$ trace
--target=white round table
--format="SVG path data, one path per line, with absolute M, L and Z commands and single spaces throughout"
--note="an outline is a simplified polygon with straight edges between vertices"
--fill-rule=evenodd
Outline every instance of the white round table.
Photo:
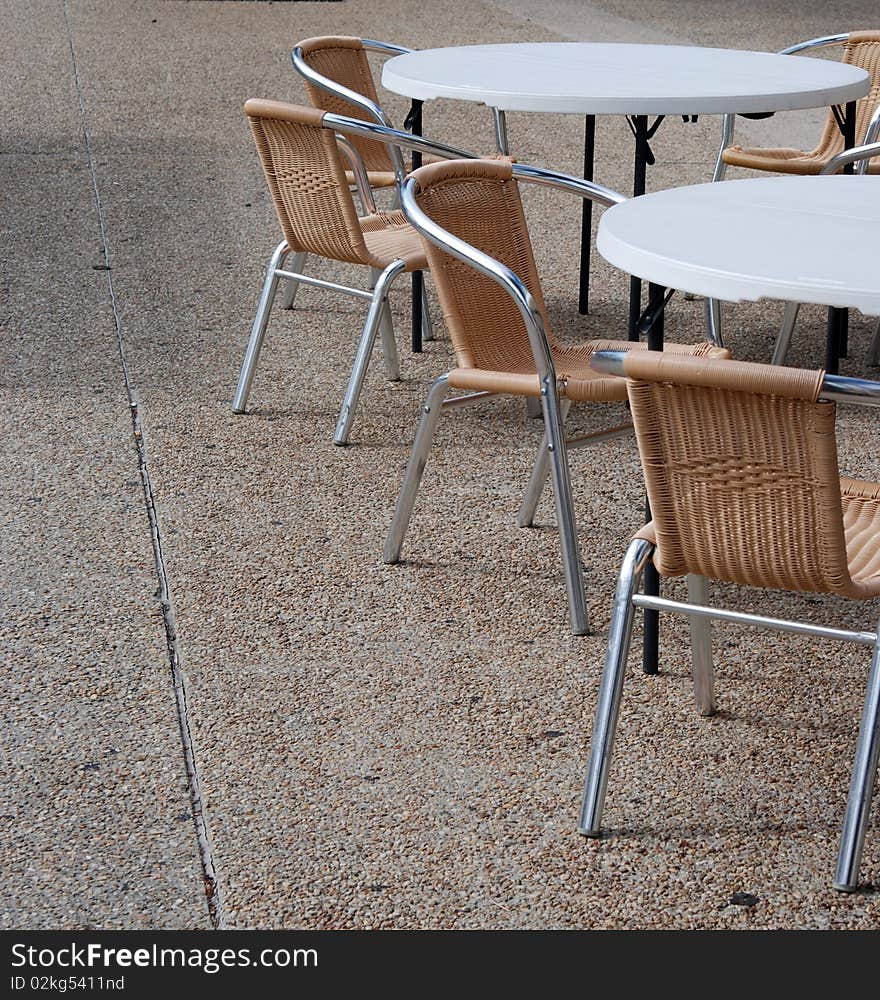
M 606 209 L 600 222 L 596 248 L 612 265 L 656 284 L 725 301 L 756 301 L 766 297 L 796 303 L 816 303 L 840 309 L 857 308 L 865 315 L 880 315 L 880 271 L 877 266 L 876 235 L 880 228 L 880 184 L 873 176 L 829 176 L 747 179 L 669 189 L 643 196 Z M 839 344 L 831 339 L 840 335 L 830 326 L 825 368 L 836 373 Z
M 415 51 L 388 59 L 382 70 L 382 86 L 419 102 L 439 98 L 481 102 L 494 110 L 498 148 L 507 153 L 506 111 L 585 114 L 584 177 L 592 181 L 595 115 L 629 115 L 635 138 L 634 196 L 645 192 L 646 166 L 654 162 L 649 142 L 664 116 L 732 113 L 761 114 L 839 104 L 846 105 L 846 146 L 854 144 L 855 101 L 869 92 L 870 81 L 866 70 L 827 60 L 730 49 L 626 43 L 514 43 L 448 47 Z M 587 313 L 592 202 L 583 202 L 579 310 Z M 641 307 L 641 284 L 635 277 L 631 283 L 629 329 L 634 337 Z M 414 119 L 421 125 L 420 104 L 416 104 Z M 659 116 L 649 127 L 648 115 Z
M 812 108 L 856 100 L 869 92 L 869 78 L 865 70 L 837 62 L 751 51 L 683 46 L 618 43 L 514 43 L 449 47 L 416 51 L 388 59 L 382 70 L 382 85 L 391 91 L 421 101 L 444 98 L 481 102 L 497 110 L 611 115 L 645 115 L 755 113 Z

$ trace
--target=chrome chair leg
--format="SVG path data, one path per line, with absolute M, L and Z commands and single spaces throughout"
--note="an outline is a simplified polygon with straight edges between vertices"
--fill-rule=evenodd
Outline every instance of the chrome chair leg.
M 294 279 L 285 279 L 282 285 L 279 298 L 279 304 L 280 308 L 289 310 L 293 309 L 300 282 Z M 288 269 L 296 273 L 303 273 L 308 257 L 308 252 L 299 252 L 294 255 L 292 266 Z
M 538 505 L 550 472 L 550 455 L 546 430 L 539 451 L 536 457 L 517 517 L 517 526 L 522 527 L 529 527 L 533 525 Z M 571 407 L 571 400 L 562 398 L 560 406 L 562 421 L 564 425 Z
M 429 342 L 435 340 L 428 299 L 426 291 L 425 282 L 423 277 L 421 294 L 422 310 L 422 338 L 423 342 Z
M 252 383 L 264 339 L 269 316 L 279 281 L 277 270 L 282 267 L 289 252 L 287 241 L 282 241 L 274 251 L 268 265 L 260 298 L 234 396 L 231 404 L 233 412 L 237 414 L 245 412 Z
M 564 431 L 561 418 L 558 391 L 554 379 L 548 377 L 543 380 L 541 399 L 553 481 L 556 515 L 563 561 L 571 630 L 574 635 L 588 635 L 589 627 L 583 580 L 580 547 L 578 541 Z
M 391 311 L 387 297 L 384 301 L 380 321 L 380 330 L 384 365 L 386 376 L 389 381 L 400 381 L 400 367 Z
M 425 402 L 401 489 L 397 502 L 393 519 L 384 543 L 383 560 L 387 565 L 399 562 L 402 545 L 411 519 L 416 497 L 427 461 L 431 444 L 442 409 L 443 400 L 449 389 L 447 375 L 442 375 L 433 383 Z
M 846 892 L 853 892 L 857 889 L 858 871 L 870 809 L 872 794 L 876 776 L 880 746 L 880 633 L 873 654 L 845 817 L 835 877 L 833 883 L 835 889 Z
M 696 616 L 689 616 L 689 621 L 692 656 L 692 672 L 695 697 L 700 715 L 708 717 L 714 715 L 716 710 L 712 655 L 711 621 L 708 617 Z M 705 606 L 708 604 L 708 591 L 706 578 L 698 575 L 687 574 L 687 595 L 688 603 Z
M 393 320 L 390 308 L 390 302 L 385 298 L 380 318 L 380 333 L 383 357 L 383 363 L 388 381 L 398 381 L 400 377 L 400 368 L 396 342 L 394 334 Z M 374 289 L 381 273 L 378 269 L 370 268 L 370 288 Z
M 783 319 L 770 363 L 774 365 L 784 365 L 792 336 L 800 308 L 800 304 L 796 302 L 786 302 Z
M 705 301 L 707 336 L 710 342 L 717 347 L 723 347 L 722 316 L 722 305 L 721 301 L 707 298 Z
M 871 346 L 868 354 L 867 364 L 872 367 L 880 366 L 880 320 L 879 318 L 874 329 Z
M 626 665 L 630 644 L 635 611 L 632 598 L 639 585 L 645 567 L 655 547 L 648 540 L 636 539 L 629 545 L 619 573 L 604 667 L 591 742 L 590 760 L 585 784 L 578 828 L 579 832 L 589 837 L 598 837 L 601 833 L 601 821 Z
M 386 302 L 388 287 L 395 277 L 405 269 L 405 263 L 401 260 L 394 260 L 377 278 L 366 321 L 359 342 L 350 377 L 343 401 L 334 436 L 334 444 L 344 446 L 347 442 L 365 376 Z

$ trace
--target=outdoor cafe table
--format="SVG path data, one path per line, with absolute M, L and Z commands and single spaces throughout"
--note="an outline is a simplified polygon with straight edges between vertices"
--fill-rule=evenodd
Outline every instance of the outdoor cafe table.
M 870 316 L 880 315 L 880 276 L 876 263 L 876 234 L 880 229 L 880 183 L 871 176 L 829 176 L 747 179 L 668 189 L 612 206 L 603 213 L 598 230 L 597 249 L 614 266 L 652 282 L 652 287 L 667 287 L 725 301 L 756 301 L 767 297 L 788 302 L 823 304 L 839 310 L 853 307 Z M 829 315 L 825 368 L 831 373 L 837 373 L 841 326 L 833 309 Z M 646 621 L 646 635 L 646 671 L 656 669 L 656 617 Z
M 854 145 L 855 101 L 869 92 L 869 77 L 864 69 L 827 60 L 739 50 L 685 46 L 615 43 L 564 43 L 560 42 L 456 46 L 415 51 L 389 59 L 382 69 L 382 84 L 387 90 L 412 98 L 413 105 L 408 122 L 420 133 L 422 101 L 443 98 L 480 102 L 493 110 L 499 151 L 508 152 L 505 113 L 509 111 L 585 114 L 584 177 L 592 180 L 596 115 L 625 115 L 635 138 L 633 195 L 645 192 L 646 167 L 655 161 L 649 143 L 665 116 L 734 113 L 762 115 L 779 111 L 846 105 L 842 120 L 846 148 Z M 583 201 L 579 311 L 587 312 L 592 202 Z M 629 336 L 635 339 L 641 306 L 641 281 L 631 278 Z M 420 325 L 413 324 L 414 349 L 420 349 Z

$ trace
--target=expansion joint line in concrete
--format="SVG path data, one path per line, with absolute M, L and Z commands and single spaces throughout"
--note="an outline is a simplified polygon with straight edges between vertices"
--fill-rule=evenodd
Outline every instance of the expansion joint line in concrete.
M 188 706 L 186 678 L 179 649 L 175 616 L 166 569 L 158 514 L 151 480 L 146 444 L 137 393 L 131 379 L 114 288 L 109 245 L 107 240 L 104 216 L 89 133 L 85 104 L 70 23 L 68 0 L 61 1 L 80 113 L 83 141 L 91 179 L 103 251 L 117 346 L 126 393 L 128 398 L 135 446 L 150 532 L 158 584 L 156 595 L 162 610 L 169 664 L 174 691 L 195 829 L 198 843 L 210 919 L 216 928 L 224 927 L 224 913 L 219 881 L 214 864 L 210 832 L 205 811 Z

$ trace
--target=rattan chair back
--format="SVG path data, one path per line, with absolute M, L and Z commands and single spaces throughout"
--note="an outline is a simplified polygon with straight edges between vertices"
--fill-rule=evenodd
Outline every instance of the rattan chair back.
M 368 251 L 346 177 L 344 164 L 333 132 L 322 126 L 324 111 L 273 101 L 251 99 L 245 106 L 269 188 L 285 238 L 292 251 L 309 253 L 341 261 L 379 266 Z
M 412 173 L 418 184 L 416 198 L 421 209 L 438 225 L 510 268 L 528 289 L 540 309 L 550 345 L 554 346 L 520 195 L 509 161 L 456 160 L 427 165 Z M 511 372 L 535 372 L 535 363 L 524 321 L 513 299 L 504 287 L 425 240 L 426 253 L 459 367 Z
M 322 36 L 303 40 L 298 46 L 306 63 L 319 74 L 367 98 L 378 106 L 379 102 L 373 75 L 360 37 L 338 36 Z M 373 122 L 372 118 L 361 108 L 305 79 L 304 83 L 310 101 L 316 108 L 361 120 Z M 384 144 L 361 137 L 351 137 L 368 171 L 393 173 L 394 167 Z
M 752 586 L 865 596 L 849 574 L 835 436 L 835 404 L 818 400 L 824 372 L 647 352 L 631 352 L 623 364 L 658 547 L 653 560 L 661 573 L 673 577 L 688 573 Z

